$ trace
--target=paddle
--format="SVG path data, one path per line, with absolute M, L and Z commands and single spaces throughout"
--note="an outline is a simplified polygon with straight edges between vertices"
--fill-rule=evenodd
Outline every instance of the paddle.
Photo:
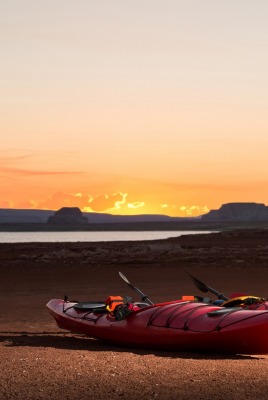
M 135 291 L 141 296 L 142 300 L 143 301 L 150 305 L 151 305 L 155 304 L 142 292 L 138 288 L 131 284 L 125 276 L 120 272 L 119 271 L 119 276 L 126 282 L 131 289 Z
M 186 270 L 185 270 L 188 274 L 194 283 L 197 288 L 201 291 L 205 293 L 209 292 L 215 295 L 220 299 L 225 301 L 229 300 L 225 295 L 208 286 L 195 277 Z

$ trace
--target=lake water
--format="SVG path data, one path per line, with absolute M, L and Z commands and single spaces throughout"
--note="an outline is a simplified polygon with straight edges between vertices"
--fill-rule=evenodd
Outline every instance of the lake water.
M 205 234 L 212 233 L 209 231 L 137 231 L 130 231 L 94 232 L 88 232 L 68 231 L 66 232 L 0 232 L 0 243 L 14 243 L 37 242 L 96 242 L 119 241 L 136 241 L 143 240 L 141 241 L 163 239 L 184 235 L 195 234 Z

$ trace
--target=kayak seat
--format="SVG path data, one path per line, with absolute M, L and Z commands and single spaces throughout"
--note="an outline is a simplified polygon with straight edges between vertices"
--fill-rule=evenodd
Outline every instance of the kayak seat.
M 99 309 L 106 309 L 106 304 L 103 302 L 96 301 L 92 302 L 80 302 L 76 303 L 73 307 L 75 310 L 82 311 L 92 311 L 92 312 Z

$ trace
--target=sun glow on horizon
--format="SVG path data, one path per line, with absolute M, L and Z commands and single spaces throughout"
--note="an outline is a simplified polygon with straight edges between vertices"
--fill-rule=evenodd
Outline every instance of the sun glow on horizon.
M 87 170 L 78 174 L 76 170 L 69 169 L 66 174 L 62 174 L 62 170 L 58 171 L 53 165 L 57 160 L 55 152 L 52 158 L 49 154 L 26 156 L 30 152 L 11 150 L 1 154 L 6 156 L 0 159 L 0 208 L 36 209 L 57 210 L 63 207 L 78 207 L 85 212 L 92 212 L 131 215 L 144 214 L 162 214 L 181 217 L 189 216 L 200 216 L 212 209 L 219 208 L 223 203 L 234 202 L 252 201 L 264 203 L 263 198 L 267 186 L 263 180 L 252 182 L 248 185 L 241 179 L 234 184 L 228 184 L 224 181 L 215 183 L 211 182 L 201 182 L 196 179 L 181 182 L 170 180 L 155 179 L 144 177 L 128 177 L 97 172 L 93 174 Z M 39 170 L 34 169 L 32 174 L 29 167 L 30 157 L 34 157 L 38 160 Z M 68 166 L 75 165 L 67 152 Z M 46 168 L 42 169 L 45 160 L 50 160 L 51 166 L 46 161 Z M 64 154 L 60 153 L 62 164 Z M 256 198 L 251 198 L 253 193 Z
M 59 192 L 42 200 L 26 200 L 18 202 L 14 201 L 9 202 L 5 200 L 0 201 L 0 208 L 21 209 L 30 209 L 51 210 L 55 211 L 63 207 L 78 207 L 82 212 L 95 213 L 107 213 L 117 215 L 159 214 L 163 214 L 176 217 L 191 216 L 198 216 L 207 213 L 209 210 L 207 206 L 180 205 L 158 204 L 151 204 L 141 201 L 128 202 L 128 193 L 117 192 L 119 193 L 104 194 L 94 197 L 90 195 L 81 193 L 81 192 L 72 194 L 68 193 Z

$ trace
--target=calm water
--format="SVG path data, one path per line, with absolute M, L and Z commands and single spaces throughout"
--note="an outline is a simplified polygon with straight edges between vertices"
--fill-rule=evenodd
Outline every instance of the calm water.
M 182 236 L 180 235 L 197 234 L 205 234 L 212 233 L 209 231 L 145 231 L 139 232 L 135 231 L 123 232 L 79 232 L 74 232 L 0 232 L 0 243 L 9 243 L 32 242 L 77 242 L 120 241 L 154 240 Z

